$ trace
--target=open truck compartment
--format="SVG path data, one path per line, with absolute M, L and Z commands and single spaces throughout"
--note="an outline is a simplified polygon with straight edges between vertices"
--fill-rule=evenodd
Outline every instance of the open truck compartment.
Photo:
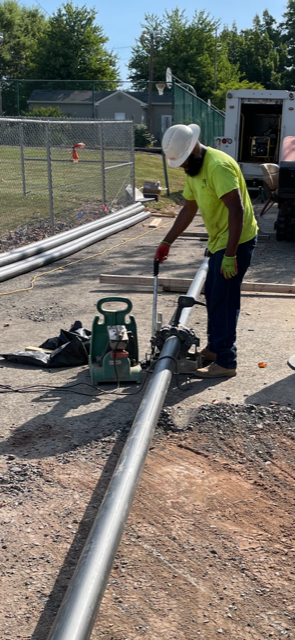
M 258 191 L 262 187 L 267 200 L 276 202 L 278 206 L 278 214 L 275 227 L 278 240 L 295 240 L 295 92 L 284 90 L 240 90 L 227 91 L 224 138 L 218 137 L 216 141 L 217 148 L 234 158 L 239 164 L 249 190 Z
M 252 103 L 242 102 L 241 107 L 239 132 L 238 157 L 238 162 L 249 163 L 278 163 L 279 155 L 281 133 L 282 111 L 283 106 L 281 101 L 275 104 Z
M 239 163 L 249 189 L 257 189 L 263 184 L 263 174 L 260 166 L 265 163 L 279 164 L 283 139 L 287 136 L 295 135 L 295 93 L 284 90 L 239 90 L 227 91 L 224 138 L 218 137 L 216 141 L 217 147 L 232 157 Z

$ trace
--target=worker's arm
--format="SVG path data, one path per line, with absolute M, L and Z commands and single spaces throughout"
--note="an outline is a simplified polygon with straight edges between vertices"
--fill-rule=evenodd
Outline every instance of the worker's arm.
M 179 236 L 189 225 L 192 221 L 198 209 L 198 207 L 195 200 L 185 200 L 185 204 L 179 213 L 172 227 L 158 247 L 154 259 L 160 263 L 160 264 L 168 258 L 169 250 L 171 245 Z
M 229 233 L 227 245 L 225 252 L 225 256 L 230 257 L 235 257 L 243 227 L 243 220 L 244 210 L 239 189 L 235 189 L 221 197 L 221 199 L 229 211 L 228 222 L 228 227 Z
M 164 242 L 169 243 L 171 245 L 179 236 L 191 223 L 198 209 L 197 203 L 193 200 L 185 200 L 185 203 L 183 207 L 180 211 L 172 227 L 164 238 Z

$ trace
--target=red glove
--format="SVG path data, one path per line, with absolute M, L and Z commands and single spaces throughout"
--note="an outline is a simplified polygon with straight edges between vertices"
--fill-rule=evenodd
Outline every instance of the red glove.
M 154 260 L 156 261 L 157 260 L 161 265 L 163 262 L 163 261 L 167 260 L 171 244 L 167 243 L 164 240 L 158 247 L 155 256 Z

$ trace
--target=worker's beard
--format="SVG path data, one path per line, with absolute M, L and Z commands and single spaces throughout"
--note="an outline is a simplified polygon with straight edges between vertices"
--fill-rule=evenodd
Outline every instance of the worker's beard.
M 194 177 L 198 175 L 202 167 L 205 155 L 196 154 L 192 153 L 189 157 L 188 160 L 189 164 L 187 168 L 185 168 L 185 172 L 191 177 Z

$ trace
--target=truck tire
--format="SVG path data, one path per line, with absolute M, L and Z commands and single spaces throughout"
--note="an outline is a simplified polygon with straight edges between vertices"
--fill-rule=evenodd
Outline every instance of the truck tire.
M 276 239 L 279 241 L 295 241 L 295 202 L 291 200 L 286 200 L 288 201 L 281 202 L 275 226 L 276 230 Z

